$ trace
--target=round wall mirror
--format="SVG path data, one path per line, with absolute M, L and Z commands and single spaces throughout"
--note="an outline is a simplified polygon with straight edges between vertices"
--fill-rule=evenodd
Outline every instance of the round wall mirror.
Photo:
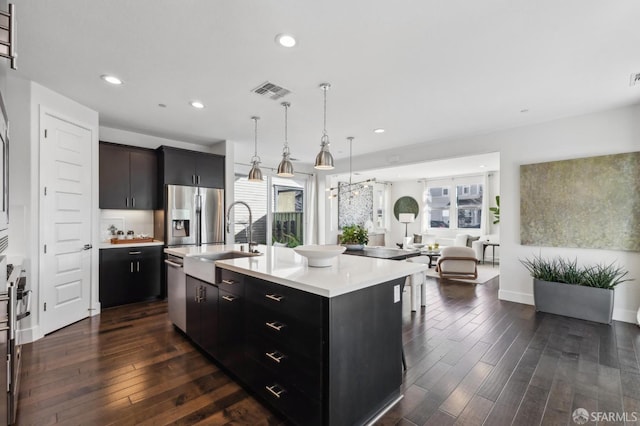
M 395 202 L 394 207 L 394 215 L 397 220 L 399 220 L 399 214 L 404 213 L 412 213 L 417 220 L 419 210 L 419 206 L 417 201 L 413 197 L 405 196 L 400 198 Z

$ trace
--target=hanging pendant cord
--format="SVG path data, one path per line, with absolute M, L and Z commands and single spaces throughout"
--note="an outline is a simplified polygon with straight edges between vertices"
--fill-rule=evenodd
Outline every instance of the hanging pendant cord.
M 285 110 L 285 152 L 289 153 L 288 152 L 288 108 L 289 104 L 285 102 L 286 103 L 283 103 Z
M 327 87 L 325 86 L 323 87 L 324 93 L 324 113 L 323 118 L 324 116 L 323 129 L 323 134 L 325 135 L 327 134 L 326 125 L 326 109 L 327 99 L 326 101 L 327 95 Z
M 348 138 L 350 147 L 349 164 L 349 170 L 350 174 L 349 179 L 349 184 L 351 187 L 352 183 L 352 142 L 354 138 L 352 137 L 350 137 Z

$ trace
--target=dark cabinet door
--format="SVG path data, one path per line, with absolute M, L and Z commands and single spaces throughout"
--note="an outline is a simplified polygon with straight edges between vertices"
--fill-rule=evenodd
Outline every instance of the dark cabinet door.
M 150 247 L 138 247 L 100 250 L 99 295 L 101 307 L 105 308 L 152 299 L 160 296 L 160 288 L 162 253 L 162 246 L 152 246 Z
M 157 156 L 155 151 L 136 147 L 101 142 L 99 146 L 99 184 L 100 188 L 99 207 L 103 209 L 130 209 L 150 210 L 158 208 L 157 197 Z
M 201 325 L 200 316 L 201 318 L 200 309 L 201 285 L 201 281 L 188 275 L 186 278 L 186 332 L 191 339 L 198 344 L 200 343 Z
M 212 356 L 217 358 L 218 334 L 218 288 L 210 284 L 202 282 L 201 312 L 201 319 L 200 342 L 203 349 Z
M 162 147 L 163 175 L 163 183 L 168 184 L 196 186 L 196 158 L 191 151 Z
M 150 210 L 157 209 L 158 205 L 157 200 L 157 183 L 158 179 L 157 170 L 157 157 L 154 151 L 150 151 L 134 150 L 129 153 L 130 177 L 130 197 L 131 195 L 130 207 L 135 209 Z
M 121 147 L 116 145 L 100 143 L 99 148 L 99 184 L 100 188 L 99 201 L 99 207 L 103 209 L 122 209 L 129 208 L 129 197 L 130 193 L 129 180 L 129 152 Z
M 186 331 L 190 338 L 204 350 L 212 356 L 216 356 L 218 329 L 218 291 L 217 287 L 187 275 L 186 282 L 187 312 L 187 324 Z
M 244 359 L 244 342 L 245 332 L 244 325 L 243 296 L 219 289 L 218 308 L 218 359 L 234 373 L 241 367 Z
M 99 272 L 99 298 L 102 309 L 127 303 L 128 297 L 127 289 L 130 276 L 129 264 L 125 252 L 119 249 L 105 249 L 100 250 L 99 261 L 100 265 Z
M 132 264 L 133 273 L 131 277 L 130 290 L 131 301 L 141 301 L 160 296 L 161 290 L 162 254 L 162 246 L 154 246 L 152 247 L 140 247 L 129 250 L 129 259 Z
M 196 155 L 197 162 L 196 165 L 196 173 L 198 186 L 212 188 L 224 188 L 224 156 L 209 154 Z

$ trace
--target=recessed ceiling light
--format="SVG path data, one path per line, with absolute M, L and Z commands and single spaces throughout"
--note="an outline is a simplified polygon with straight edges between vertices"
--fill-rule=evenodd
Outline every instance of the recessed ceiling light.
M 482 165 L 484 164 L 478 166 L 481 168 L 486 168 L 486 165 Z
M 292 36 L 293 35 L 281 33 L 283 34 L 278 34 L 275 39 L 278 44 L 284 47 L 291 48 L 289 47 L 294 47 L 296 44 L 296 39 Z
M 191 101 L 190 104 L 193 107 L 199 109 L 203 109 L 205 106 L 202 102 L 198 101 Z
M 101 78 L 105 81 L 111 84 L 115 85 L 119 85 L 123 84 L 123 81 L 117 77 L 116 77 L 112 75 L 102 75 Z
M 374 128 L 374 133 L 378 133 L 378 134 L 386 132 L 385 131 L 385 129 L 379 128 L 375 129 Z

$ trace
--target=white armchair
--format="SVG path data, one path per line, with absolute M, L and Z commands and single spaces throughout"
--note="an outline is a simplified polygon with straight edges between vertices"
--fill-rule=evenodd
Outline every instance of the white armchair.
M 437 262 L 436 270 L 439 274 L 440 278 L 458 278 L 477 279 L 477 265 L 478 261 L 472 248 L 466 247 L 460 247 L 454 246 L 452 247 L 446 247 L 442 249 L 440 257 Z
M 490 234 L 481 236 L 479 240 L 472 242 L 472 247 L 475 253 L 476 257 L 480 262 L 483 258 L 484 243 L 488 242 L 489 243 L 500 244 L 499 234 Z M 489 254 L 488 251 L 485 255 L 485 260 Z M 492 250 L 491 254 L 492 256 L 493 252 Z

